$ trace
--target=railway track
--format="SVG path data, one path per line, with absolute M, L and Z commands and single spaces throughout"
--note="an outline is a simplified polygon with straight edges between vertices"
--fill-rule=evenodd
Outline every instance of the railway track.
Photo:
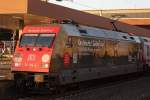
M 21 97 L 19 97 L 18 95 L 17 100 L 72 100 L 71 98 L 77 97 L 75 98 L 79 97 L 79 100 L 80 100 L 80 97 L 82 97 L 82 94 L 88 94 L 88 91 L 90 94 L 90 91 L 95 91 L 97 89 L 101 89 L 116 85 L 121 84 L 125 82 L 128 82 L 140 79 L 141 78 L 148 77 L 150 76 L 149 73 L 144 73 L 146 74 L 140 73 L 135 73 L 133 74 L 125 75 L 114 77 L 107 78 L 85 82 L 78 84 L 75 86 L 74 87 L 65 89 L 61 88 L 63 90 L 61 91 L 60 91 L 53 93 L 42 94 L 34 93 L 33 92 L 30 94 L 25 95 Z

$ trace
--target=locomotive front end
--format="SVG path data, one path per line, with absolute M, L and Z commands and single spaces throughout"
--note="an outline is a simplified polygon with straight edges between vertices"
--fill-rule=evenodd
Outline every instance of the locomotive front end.
M 30 79 L 35 82 L 44 82 L 44 78 L 47 76 L 48 76 L 51 65 L 50 67 L 52 53 L 53 49 L 53 44 L 57 34 L 59 30 L 59 27 L 47 27 L 49 26 L 41 27 L 35 27 L 27 26 L 29 27 L 25 27 L 21 36 L 19 43 L 16 48 L 13 59 L 13 63 L 11 69 L 11 70 L 14 74 L 15 81 L 16 80 L 20 79 L 22 80 L 26 80 Z

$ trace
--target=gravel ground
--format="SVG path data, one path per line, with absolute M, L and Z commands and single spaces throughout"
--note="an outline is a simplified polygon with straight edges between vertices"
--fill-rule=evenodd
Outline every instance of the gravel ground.
M 92 90 L 91 90 L 74 95 L 70 96 L 68 96 L 54 99 L 57 100 L 150 100 L 150 76 L 145 76 L 147 77 L 143 77 L 136 80 L 129 81 L 114 85 L 105 87 L 103 88 L 99 88 Z M 49 100 L 51 100 L 50 98 Z

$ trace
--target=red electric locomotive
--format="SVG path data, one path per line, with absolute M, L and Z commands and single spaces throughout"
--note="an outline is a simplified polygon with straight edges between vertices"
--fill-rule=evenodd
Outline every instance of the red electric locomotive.
M 139 71 L 143 71 L 143 64 L 144 64 L 141 59 L 137 59 L 139 54 L 141 57 L 140 50 L 143 50 L 143 46 L 140 44 L 143 43 L 139 37 L 135 36 L 131 36 L 127 34 L 122 32 L 118 32 L 97 28 L 80 25 L 64 24 L 55 24 L 57 25 L 39 26 L 25 26 L 22 33 L 14 54 L 12 67 L 11 68 L 12 72 L 14 75 L 14 79 L 18 85 L 23 85 L 24 82 L 26 86 L 27 85 L 32 84 L 32 86 L 37 83 L 46 84 L 45 86 L 51 86 L 51 87 L 55 86 L 68 84 L 95 79 L 112 76 L 124 74 L 131 73 Z M 150 57 L 149 53 L 147 51 L 146 58 Z M 147 49 L 149 51 L 149 47 L 148 45 Z M 141 62 L 142 64 L 138 64 Z

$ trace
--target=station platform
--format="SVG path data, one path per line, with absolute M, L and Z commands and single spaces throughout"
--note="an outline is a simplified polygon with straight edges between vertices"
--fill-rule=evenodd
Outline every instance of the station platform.
M 12 65 L 8 64 L 0 64 L 0 81 L 3 80 L 12 80 L 12 77 L 10 67 Z

